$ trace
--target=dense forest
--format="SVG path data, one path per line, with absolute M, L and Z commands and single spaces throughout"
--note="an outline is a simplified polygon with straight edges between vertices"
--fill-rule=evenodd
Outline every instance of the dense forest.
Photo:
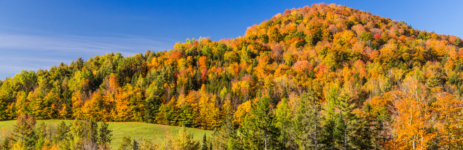
M 0 120 L 14 120 L 23 115 L 32 116 L 38 119 L 74 119 L 81 120 L 92 118 L 97 121 L 125 122 L 134 121 L 214 130 L 214 135 L 205 140 L 206 148 L 215 149 L 411 149 L 463 149 L 463 116 L 461 99 L 463 92 L 463 42 L 459 37 L 414 29 L 403 21 L 396 21 L 344 6 L 324 3 L 296 9 L 289 9 L 261 23 L 248 28 L 243 37 L 213 41 L 208 38 L 190 39 L 175 44 L 172 50 L 164 51 L 150 51 L 125 57 L 119 53 L 96 56 L 86 60 L 79 58 L 68 65 L 62 63 L 47 70 L 25 71 L 0 82 Z M 192 142 L 195 148 L 200 148 L 199 144 Z

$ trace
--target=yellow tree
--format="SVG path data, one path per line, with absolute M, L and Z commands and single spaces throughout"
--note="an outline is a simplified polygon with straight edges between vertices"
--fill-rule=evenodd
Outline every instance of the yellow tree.
M 444 93 L 438 93 L 436 98 L 437 100 L 432 105 L 435 112 L 436 118 L 438 120 L 437 127 L 438 131 L 438 136 L 440 139 L 438 145 L 444 146 L 450 149 L 459 149 L 458 145 L 463 145 L 463 139 L 462 135 L 463 131 L 461 125 L 463 123 L 461 119 L 459 114 L 462 108 L 458 105 L 460 104 L 459 100 L 455 99 L 455 96 L 448 93 L 442 92 Z
M 210 108 L 210 113 L 209 117 L 211 121 L 210 124 L 210 129 L 218 129 L 222 125 L 222 121 L 221 112 L 219 108 L 215 106 L 216 100 L 217 95 L 213 95 L 210 102 L 208 104 Z
M 89 100 L 87 100 L 82 108 L 82 112 L 86 117 L 87 118 L 93 118 L 97 120 L 100 120 L 104 118 L 105 114 L 105 109 L 103 101 L 103 97 L 101 93 L 99 92 L 94 92 Z
M 192 91 L 190 92 L 189 92 L 187 96 L 185 98 L 185 103 L 189 105 L 194 112 L 198 112 L 198 102 L 199 100 L 202 96 L 200 92 L 198 91 Z M 181 101 L 177 103 L 181 103 L 184 100 L 180 99 L 182 97 L 179 98 Z
M 197 118 L 198 120 L 199 125 L 207 129 L 212 129 L 215 127 L 221 126 L 220 125 L 220 117 L 219 113 L 220 113 L 219 109 L 215 107 L 215 98 L 205 95 L 207 94 L 202 94 L 204 95 L 200 98 L 198 106 L 199 106 L 199 114 Z
M 82 95 L 84 95 L 79 91 L 75 92 L 74 92 L 71 99 L 72 101 L 72 106 L 73 110 L 72 108 L 73 113 L 72 116 L 77 119 L 83 119 L 84 117 L 83 113 L 81 109 L 83 105 Z
M 199 149 L 200 145 L 199 145 L 200 143 L 194 140 L 192 134 L 188 133 L 184 127 L 183 126 L 181 130 L 180 128 L 178 135 L 174 139 L 172 143 L 172 149 L 182 149 L 187 150 L 191 149 L 191 150 L 195 149 Z M 168 140 L 170 140 L 169 138 Z
M 113 120 L 118 121 L 125 121 L 131 117 L 130 109 L 129 104 L 130 104 L 128 100 L 129 95 L 121 89 L 116 79 L 116 75 L 115 77 L 114 75 L 110 77 L 108 81 L 108 85 L 109 85 L 105 92 L 106 97 L 109 101 L 109 102 L 113 104 L 114 108 L 111 113 Z
M 67 119 L 68 114 L 69 116 L 68 111 L 66 111 L 67 107 L 67 106 L 68 105 L 62 105 L 62 109 L 58 112 L 60 118 L 63 119 Z
M 431 122 L 432 113 L 431 113 L 423 86 L 415 77 L 407 76 L 403 83 L 399 89 L 390 93 L 395 100 L 392 101 L 394 107 L 393 116 L 392 129 L 396 137 L 393 143 L 397 149 L 414 149 L 412 150 L 421 149 L 419 150 L 427 149 L 428 145 L 427 145 L 437 134 L 429 131 L 431 127 L 433 122 Z
M 237 110 L 233 115 L 234 120 L 233 121 L 234 124 L 241 125 L 246 117 L 246 116 L 250 115 L 250 113 L 252 110 L 252 103 L 250 99 L 249 101 L 247 101 L 238 106 Z
M 187 104 L 187 102 L 184 94 L 180 94 L 178 97 L 177 101 L 176 102 L 176 106 L 177 108 L 181 108 L 183 105 Z
M 25 92 L 21 91 L 19 92 L 18 93 L 16 97 L 16 103 L 15 103 L 17 111 L 16 112 L 17 115 L 21 115 L 26 114 L 29 112 L 28 107 L 30 102 L 27 100 Z

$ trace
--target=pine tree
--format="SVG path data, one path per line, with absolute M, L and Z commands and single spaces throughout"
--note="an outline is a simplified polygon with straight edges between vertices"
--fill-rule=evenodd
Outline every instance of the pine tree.
M 297 109 L 296 117 L 293 119 L 293 123 L 296 137 L 296 142 L 300 149 L 319 149 L 320 146 L 319 143 L 322 131 L 321 133 L 320 113 L 319 115 L 320 108 L 319 103 L 314 94 L 312 90 L 308 93 L 303 93 L 300 99 Z
M 240 131 L 245 134 L 246 138 L 245 142 L 246 148 L 256 148 L 261 147 L 265 149 L 272 149 L 278 145 L 277 139 L 279 131 L 272 123 L 274 116 L 270 108 L 270 104 L 271 98 L 267 97 L 262 97 L 258 102 L 258 104 L 255 109 L 252 110 L 251 115 L 253 117 L 246 116 L 245 123 L 244 121 L 243 126 Z
M 97 147 L 98 145 L 98 125 L 96 121 L 92 118 L 85 122 L 86 126 L 85 131 L 85 144 L 87 144 L 92 147 Z
M 218 133 L 218 137 L 220 141 L 220 147 L 224 149 L 228 149 L 226 148 L 229 147 L 229 143 L 231 140 L 234 144 L 234 141 L 236 137 L 236 133 L 235 128 L 233 124 L 233 115 L 231 111 L 233 111 L 230 109 L 226 109 L 226 117 L 223 122 L 223 124 L 220 129 Z
M 335 135 L 336 137 L 336 144 L 338 148 L 346 149 L 350 149 L 349 142 L 350 138 L 349 137 L 350 133 L 353 128 L 355 128 L 351 122 L 355 120 L 356 119 L 354 114 L 352 113 L 356 106 L 355 105 L 352 101 L 351 99 L 352 99 L 348 91 L 344 90 L 345 91 L 342 91 L 340 95 L 339 95 L 337 108 L 341 111 L 340 112 L 336 117 Z
M 334 130 L 333 134 L 334 134 L 335 147 L 338 149 L 346 149 L 347 147 L 347 142 L 348 140 L 346 135 L 347 129 L 347 127 L 346 122 L 344 117 L 341 113 L 337 113 L 334 117 L 335 123 Z
M 109 129 L 109 124 L 108 124 L 104 121 L 103 121 L 99 130 L 99 136 L 98 140 L 99 146 L 105 149 L 109 148 L 109 144 L 111 143 L 112 139 L 112 130 Z
M 374 138 L 375 134 L 373 129 L 370 128 L 374 126 L 372 119 L 371 121 L 371 116 L 368 112 L 370 111 L 371 107 L 368 102 L 364 108 L 364 110 L 368 113 L 361 118 L 353 120 L 350 126 L 352 127 L 350 136 L 350 144 L 353 148 L 360 149 L 374 149 L 375 147 Z
M 290 140 L 290 134 L 292 127 L 290 126 L 291 124 L 292 113 L 288 105 L 287 99 L 285 96 L 280 102 L 277 107 L 276 111 L 275 122 L 275 127 L 279 129 L 280 133 L 279 132 L 278 142 L 282 144 L 282 148 L 286 149 L 290 149 L 290 145 L 292 145 L 292 143 L 290 143 L 294 140 Z
M 263 145 L 260 138 L 262 138 L 257 134 L 260 132 L 256 131 L 256 126 L 252 123 L 256 121 L 254 121 L 249 115 L 247 116 L 246 116 L 241 126 L 238 131 L 239 132 L 241 136 L 240 143 L 242 143 L 241 147 L 238 149 L 258 149 L 259 147 L 263 147 Z
M 201 150 L 208 150 L 207 141 L 206 134 L 204 134 L 202 142 L 202 145 Z
M 324 117 L 322 118 L 323 122 L 322 127 L 322 131 L 321 138 L 322 138 L 320 142 L 321 146 L 325 149 L 331 149 L 335 147 L 335 128 L 336 124 L 335 120 L 335 116 L 331 116 L 329 117 Z
M 193 135 L 188 133 L 184 127 L 181 128 L 179 132 L 175 139 L 174 140 L 174 149 L 183 149 L 187 150 L 192 149 L 200 149 L 200 144 L 199 142 L 194 140 L 193 137 Z
M 35 118 L 33 116 L 27 115 L 22 115 L 16 120 L 16 124 L 14 125 L 13 134 L 16 141 L 20 141 L 26 145 L 24 146 L 30 147 L 34 147 L 36 142 L 37 137 L 35 132 L 34 129 L 36 122 Z
M 195 89 L 195 86 L 193 80 L 191 76 L 189 76 L 188 79 L 188 91 L 191 91 Z
M 41 123 L 41 125 L 40 123 L 36 129 L 36 137 L 37 137 L 35 145 L 35 149 L 42 149 L 42 147 L 44 147 L 46 143 L 45 144 L 46 139 L 47 141 L 49 140 L 45 138 L 47 137 L 46 132 L 46 128 L 45 123 Z
M 82 141 L 84 134 L 84 130 L 83 123 L 79 121 L 76 119 L 72 124 L 70 128 L 71 137 L 70 140 L 70 148 L 73 149 L 81 149 L 82 145 Z
M 191 110 L 188 104 L 186 104 L 182 106 L 181 111 L 179 115 L 179 124 L 182 126 L 189 127 L 193 127 L 194 123 L 194 119 L 195 113 L 193 110 Z
M 335 147 L 335 129 L 336 123 L 335 116 L 335 112 L 334 110 L 338 101 L 337 97 L 338 95 L 338 91 L 336 87 L 331 87 L 326 99 L 328 99 L 327 100 L 323 109 L 324 114 L 325 114 L 322 119 L 323 124 L 322 131 L 323 133 L 321 138 L 321 143 L 325 149 L 330 149 Z
M 174 106 L 175 100 L 172 99 L 168 104 L 161 104 L 160 108 L 159 106 L 159 111 L 158 111 L 156 119 L 157 123 L 159 123 L 167 125 L 176 125 L 177 123 L 178 116 L 177 112 L 178 113 L 175 109 L 175 104 Z
M 6 111 L 4 110 L 7 110 L 7 104 L 6 99 L 7 99 L 5 94 L 1 93 L 0 94 L 0 120 L 6 120 L 8 117 L 8 115 Z
M 162 103 L 160 98 L 164 93 L 164 88 L 163 86 L 165 82 L 166 84 L 165 78 L 166 77 L 162 75 L 158 75 L 155 79 L 155 84 L 150 85 L 146 92 L 148 96 L 147 97 L 144 104 L 144 121 L 150 123 L 154 123 L 156 118 L 156 116 Z
M 133 143 L 133 148 L 131 149 L 135 150 L 139 150 L 139 144 L 134 138 Z
M 433 75 L 431 75 L 426 82 L 426 87 L 428 91 L 430 91 L 434 88 L 439 87 L 441 83 L 441 80 L 437 77 L 439 76 Z
M 69 141 L 70 135 L 69 134 L 70 130 L 68 126 L 67 127 L 64 121 L 63 121 L 58 125 L 57 129 L 56 134 L 53 141 L 54 141 L 54 144 L 59 146 L 60 147 L 69 147 Z
M 151 96 L 147 98 L 144 103 L 144 121 L 148 123 L 154 123 L 155 117 L 159 108 L 160 104 L 160 100 L 159 102 L 154 96 Z

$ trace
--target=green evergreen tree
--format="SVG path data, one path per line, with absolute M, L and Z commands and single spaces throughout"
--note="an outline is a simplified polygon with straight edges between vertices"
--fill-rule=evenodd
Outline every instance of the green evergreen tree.
M 240 143 L 242 144 L 239 149 L 257 149 L 260 147 L 258 146 L 263 147 L 261 144 L 260 138 L 258 134 L 258 131 L 255 131 L 255 125 L 252 124 L 253 120 L 254 121 L 251 117 L 247 116 L 246 116 L 242 125 L 239 129 L 238 131 L 240 134 L 241 140 L 240 138 Z
M 270 104 L 271 98 L 267 97 L 259 98 L 258 105 L 252 110 L 251 115 L 253 117 L 246 116 L 246 118 L 241 129 L 240 130 L 242 134 L 243 132 L 245 137 L 244 145 L 246 146 L 245 149 L 256 149 L 260 147 L 266 150 L 273 149 L 279 145 L 276 139 L 279 133 L 278 128 L 274 127 L 273 123 L 274 115 L 270 108 Z
M 300 150 L 301 149 L 319 149 L 320 145 L 321 129 L 320 116 L 319 112 L 320 110 L 320 105 L 318 100 L 315 96 L 313 91 L 309 91 L 309 93 L 304 93 L 302 94 L 296 111 L 296 115 L 293 120 L 294 132 L 296 138 L 296 142 Z
M 36 130 L 36 138 L 37 136 L 35 147 L 37 149 L 41 149 L 45 146 L 50 146 L 50 143 L 46 143 L 46 141 L 50 141 L 50 139 L 47 139 L 48 135 L 47 134 L 47 128 L 45 123 L 40 123 L 42 124 L 39 124 Z
M 190 109 L 189 105 L 186 104 L 182 106 L 181 111 L 179 115 L 179 124 L 182 126 L 189 127 L 193 127 L 194 123 L 193 118 L 194 120 L 195 113 L 194 111 Z
M 201 76 L 201 72 L 199 69 L 195 71 L 194 79 L 196 84 L 195 85 L 195 89 L 196 89 L 200 88 L 202 84 Z
M 440 86 L 441 82 L 441 81 L 436 75 L 432 75 L 427 79 L 426 83 L 426 87 L 429 91 L 432 87 L 433 88 Z
M 177 149 L 194 150 L 192 149 L 197 150 L 201 148 L 200 143 L 199 141 L 195 141 L 193 138 L 193 134 L 188 133 L 184 126 L 182 127 L 174 140 L 176 145 Z
M 135 150 L 139 150 L 139 144 L 134 138 L 133 143 L 133 148 L 131 149 Z
M 350 136 L 350 144 L 353 148 L 358 149 L 373 149 L 375 148 L 374 137 L 375 136 L 374 129 L 370 129 L 375 126 L 374 125 L 371 119 L 371 115 L 366 115 L 366 116 L 357 120 L 353 120 L 351 124 L 352 129 L 350 129 L 351 133 L 349 136 Z M 367 103 L 364 109 L 366 112 L 370 112 L 371 106 Z
M 156 115 L 158 112 L 159 108 L 161 104 L 161 103 L 157 97 L 158 96 L 150 96 L 145 100 L 144 109 L 144 121 L 148 123 L 154 123 L 155 118 L 156 120 Z M 151 86 L 150 88 L 152 88 Z
M 347 135 L 346 133 L 348 132 L 347 129 L 346 121 L 342 113 L 337 113 L 334 117 L 335 123 L 333 135 L 334 135 L 335 147 L 338 149 L 347 149 L 347 141 L 348 143 Z
M 105 149 L 109 148 L 109 146 L 112 140 L 112 130 L 109 129 L 109 124 L 108 124 L 104 121 L 103 121 L 99 130 L 99 136 L 98 140 L 99 146 Z
M 57 146 L 61 148 L 59 149 L 63 149 L 60 147 L 69 147 L 69 141 L 68 141 L 70 137 L 69 133 L 70 131 L 69 126 L 66 126 L 65 122 L 63 120 L 58 126 L 56 132 L 56 136 L 55 134 L 54 141 L 53 139 L 55 145 L 59 145 Z
M 379 145 L 379 146 L 376 147 L 381 147 L 385 145 L 385 141 L 388 137 L 388 132 L 386 128 L 387 127 L 386 124 L 389 120 L 388 121 L 389 114 L 388 116 L 388 111 L 385 106 L 384 106 L 380 108 L 379 113 L 376 119 L 378 124 L 377 125 L 376 132 L 377 134 L 375 135 Z
M 290 149 L 292 144 L 293 140 L 290 140 L 290 136 L 292 128 L 291 125 L 292 112 L 288 105 L 288 101 L 286 97 L 284 97 L 277 106 L 275 119 L 274 124 L 275 122 L 275 127 L 280 131 L 279 136 L 277 139 L 282 145 L 283 150 L 284 149 Z
M 338 91 L 336 87 L 331 87 L 326 97 L 327 101 L 323 109 L 324 115 L 322 118 L 323 125 L 322 126 L 322 133 L 323 131 L 321 142 L 323 148 L 326 149 L 331 149 L 335 147 L 335 129 L 336 123 L 335 116 L 335 112 L 334 110 L 336 106 L 336 103 L 338 103 L 337 97 L 338 95 Z
M 204 134 L 202 142 L 201 150 L 208 150 L 207 141 L 206 134 Z
M 22 115 L 16 120 L 16 124 L 14 125 L 13 134 L 15 140 L 23 142 L 27 147 L 34 147 L 36 142 L 37 136 L 34 130 L 36 122 L 35 118 L 33 116 L 27 115 Z
M 84 141 L 92 147 L 97 147 L 98 139 L 98 125 L 96 121 L 92 118 L 84 122 L 86 123 L 85 137 L 86 140 Z
M 0 120 L 4 120 L 8 119 L 8 115 L 6 111 L 4 110 L 8 110 L 7 109 L 6 105 L 7 106 L 6 98 L 7 100 L 6 95 L 4 95 L 0 94 Z
M 234 141 L 237 135 L 236 134 L 235 128 L 232 121 L 233 121 L 233 115 L 230 109 L 229 111 L 228 109 L 225 120 L 224 119 L 223 124 L 220 129 L 217 135 L 220 143 L 220 147 L 227 150 L 228 144 L 230 141 L 230 140 L 234 142 L 232 143 L 236 143 Z
M 193 80 L 190 75 L 188 78 L 188 91 L 191 91 L 195 89 L 195 85 L 194 85 Z
M 335 147 L 335 128 L 336 124 L 334 115 L 329 117 L 323 117 L 322 120 L 323 120 L 322 131 L 321 138 L 322 138 L 320 142 L 321 146 L 325 149 L 331 149 Z
M 349 137 L 351 134 L 352 129 L 356 127 L 351 123 L 356 120 L 356 116 L 352 113 L 355 108 L 356 108 L 355 104 L 352 100 L 350 93 L 346 90 L 345 90 L 343 91 L 342 91 L 338 98 L 338 103 L 337 108 L 341 111 L 337 115 L 335 120 L 336 120 L 335 132 L 336 142 L 337 147 L 343 149 L 350 149 L 349 142 L 350 138 Z
M 82 145 L 82 141 L 84 136 L 84 124 L 76 119 L 72 124 L 70 128 L 70 134 L 71 132 L 70 141 L 70 146 L 68 146 L 72 149 L 81 149 Z

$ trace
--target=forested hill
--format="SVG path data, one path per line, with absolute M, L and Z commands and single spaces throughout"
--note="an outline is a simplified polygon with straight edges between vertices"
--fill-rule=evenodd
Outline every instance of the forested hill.
M 271 147 L 300 148 L 315 144 L 319 147 L 352 147 L 363 149 L 378 147 L 397 149 L 440 147 L 455 148 L 462 145 L 461 107 L 463 59 L 463 41 L 457 37 L 414 29 L 402 21 L 396 21 L 344 6 L 332 4 L 315 4 L 304 8 L 290 9 L 248 29 L 243 37 L 213 41 L 207 38 L 191 39 L 175 44 L 170 51 L 148 51 L 132 56 L 124 57 L 119 53 L 96 56 L 87 60 L 78 59 L 70 64 L 61 64 L 47 70 L 25 71 L 1 81 L 0 100 L 0 120 L 11 120 L 22 114 L 30 114 L 39 119 L 77 119 L 92 118 L 109 121 L 135 121 L 210 129 L 222 129 L 228 135 L 217 141 L 226 146 L 231 142 L 244 149 L 255 147 Z M 242 130 L 239 135 L 235 135 L 234 129 Z

